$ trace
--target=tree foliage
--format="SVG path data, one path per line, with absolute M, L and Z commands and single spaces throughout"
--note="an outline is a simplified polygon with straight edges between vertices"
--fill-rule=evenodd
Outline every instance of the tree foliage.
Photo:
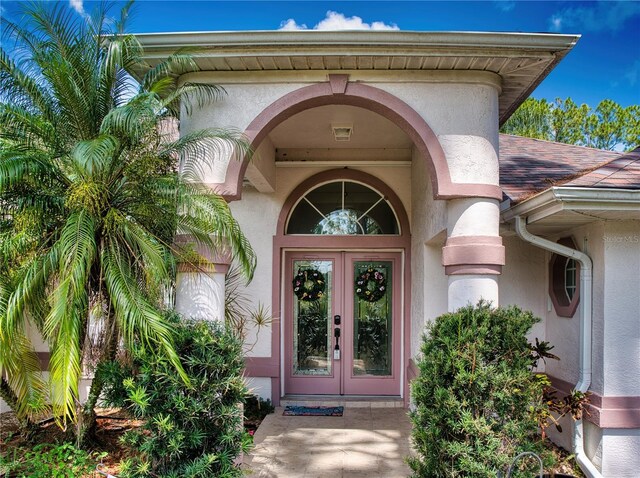
M 543 99 L 528 98 L 501 128 L 501 132 L 516 135 L 607 150 L 613 150 L 620 145 L 627 150 L 640 146 L 640 105 L 634 105 L 624 108 L 610 99 L 602 100 L 594 110 L 585 104 L 578 105 L 570 99 L 556 99 L 554 103 Z
M 237 457 L 249 444 L 243 428 L 243 414 L 241 406 L 248 392 L 243 377 L 244 366 L 242 343 L 231 329 L 225 329 L 221 323 L 209 321 L 183 321 L 176 324 L 175 348 L 192 386 L 187 386 L 174 372 L 174 366 L 168 359 L 153 353 L 142 341 L 132 349 L 130 364 L 115 362 L 105 364 L 99 371 L 106 381 L 105 396 L 108 403 L 125 409 L 133 416 L 143 421 L 142 428 L 124 434 L 123 441 L 135 452 L 135 457 L 125 461 L 121 471 L 122 477 L 157 477 L 176 478 L 239 477 L 244 474 L 234 463 Z M 172 318 L 176 322 L 179 318 L 173 313 Z
M 172 244 L 176 233 L 189 235 L 201 246 L 229 252 L 250 278 L 255 266 L 255 254 L 223 198 L 201 186 L 198 174 L 204 164 L 210 164 L 216 153 L 235 149 L 244 155 L 249 147 L 238 132 L 216 129 L 195 131 L 176 139 L 173 132 L 181 104 L 202 106 L 220 97 L 224 90 L 212 84 L 178 83 L 180 72 L 197 69 L 191 55 L 181 50 L 148 70 L 137 87 L 127 72 L 144 66 L 142 48 L 134 36 L 123 33 L 131 2 L 125 6 L 117 23 L 108 19 L 108 7 L 101 3 L 89 19 L 77 15 L 62 2 L 22 4 L 24 23 L 14 24 L 3 18 L 4 43 L 0 55 L 0 371 L 9 378 L 2 386 L 15 396 L 18 414 L 25 417 L 42 410 L 47 398 L 61 427 L 79 418 L 79 380 L 90 364 L 112 359 L 119 342 L 131 347 L 134 340 L 164 355 L 187 383 L 187 378 L 173 345 L 173 327 L 163 316 L 167 292 L 172 286 L 177 261 L 190 259 Z M 51 349 L 49 387 L 42 382 L 39 363 L 27 336 L 30 327 L 39 331 Z M 94 380 L 87 411 L 91 413 L 100 391 L 100 382 Z M 3 49 L 11 42 L 11 53 Z
M 531 372 L 535 360 L 525 335 L 538 320 L 529 312 L 524 312 L 516 307 L 493 309 L 488 303 L 480 302 L 476 307 L 469 306 L 438 317 L 424 336 L 421 350 L 422 356 L 418 363 L 419 375 L 412 383 L 412 397 L 416 407 L 411 416 L 413 424 L 412 438 L 417 456 L 409 461 L 416 478 L 495 477 L 498 471 L 504 472 L 515 456 L 524 451 L 542 451 L 537 435 L 540 410 L 545 408 L 542 397 L 546 381 Z

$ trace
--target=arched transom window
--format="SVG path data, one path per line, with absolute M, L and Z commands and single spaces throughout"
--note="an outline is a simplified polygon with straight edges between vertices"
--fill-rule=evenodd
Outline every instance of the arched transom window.
M 309 191 L 301 198 L 293 209 L 289 217 L 286 234 L 341 235 L 400 235 L 400 229 L 396 215 L 388 201 L 382 194 L 366 185 L 351 181 L 336 181 L 321 185 Z

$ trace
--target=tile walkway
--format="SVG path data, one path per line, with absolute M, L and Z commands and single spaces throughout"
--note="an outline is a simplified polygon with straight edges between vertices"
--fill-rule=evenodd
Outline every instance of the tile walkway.
M 267 416 L 256 432 L 254 439 L 256 446 L 245 460 L 245 466 L 251 478 L 372 478 L 376 477 L 391 478 L 405 478 L 410 475 L 410 470 L 403 459 L 410 454 L 410 423 L 404 408 L 354 408 L 346 407 L 342 417 L 294 417 L 282 416 L 283 408 L 277 408 L 274 414 Z

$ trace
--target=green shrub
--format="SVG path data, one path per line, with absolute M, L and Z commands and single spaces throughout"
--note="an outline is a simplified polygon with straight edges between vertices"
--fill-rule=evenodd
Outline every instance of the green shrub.
M 410 414 L 413 425 L 412 436 L 417 455 L 409 461 L 415 477 L 450 478 L 454 477 L 495 478 L 498 471 L 505 471 L 508 465 L 517 454 L 524 451 L 544 452 L 538 434 L 538 418 L 545 406 L 542 399 L 545 379 L 531 372 L 537 360 L 525 336 L 539 319 L 517 307 L 493 308 L 487 302 L 480 302 L 476 307 L 471 306 L 438 317 L 425 334 L 421 350 L 422 356 L 418 363 L 419 375 L 412 383 L 412 396 L 416 409 Z
M 77 478 L 83 476 L 90 476 L 95 471 L 96 463 L 103 455 L 91 454 L 77 448 L 68 442 L 59 445 L 45 444 L 36 445 L 30 450 L 21 448 L 14 450 L 13 454 L 4 457 L 0 456 L 0 474 L 17 478 Z
M 140 342 L 133 349 L 132 366 L 114 362 L 100 369 L 106 380 L 105 395 L 107 403 L 113 406 L 123 406 L 134 416 L 145 421 L 141 429 L 125 433 L 123 442 L 134 451 L 135 456 L 123 462 L 121 472 L 122 477 L 234 477 L 243 475 L 234 461 L 250 442 L 244 433 L 242 407 L 247 391 L 242 375 L 244 367 L 241 343 L 231 332 L 216 322 L 204 321 L 187 321 L 177 322 L 175 318 L 175 347 L 191 383 L 188 387 L 175 371 L 175 367 L 163 356 L 156 353 Z
M 260 397 L 253 395 L 248 397 L 247 397 L 244 409 L 244 414 L 245 420 L 252 421 L 261 421 L 269 414 L 274 412 L 275 408 L 270 399 L 263 399 Z

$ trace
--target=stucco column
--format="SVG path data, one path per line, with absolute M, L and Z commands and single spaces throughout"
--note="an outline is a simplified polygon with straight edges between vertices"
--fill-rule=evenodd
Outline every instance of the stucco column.
M 223 321 L 225 316 L 225 276 L 229 269 L 230 263 L 230 257 L 223 255 L 218 255 L 204 247 L 188 246 L 191 242 L 189 236 L 177 236 L 175 242 L 181 247 L 188 247 L 193 251 L 194 261 L 179 263 L 176 280 L 176 290 L 175 307 L 176 311 L 185 317 L 198 319 Z
M 469 304 L 475 304 L 481 299 L 490 301 L 497 306 L 499 298 L 497 280 L 505 260 L 505 252 L 499 232 L 499 205 L 497 200 L 482 198 L 473 198 L 469 199 L 455 199 L 448 201 L 447 207 L 448 217 L 448 236 L 443 251 L 443 263 L 448 279 L 448 311 L 454 311 Z

